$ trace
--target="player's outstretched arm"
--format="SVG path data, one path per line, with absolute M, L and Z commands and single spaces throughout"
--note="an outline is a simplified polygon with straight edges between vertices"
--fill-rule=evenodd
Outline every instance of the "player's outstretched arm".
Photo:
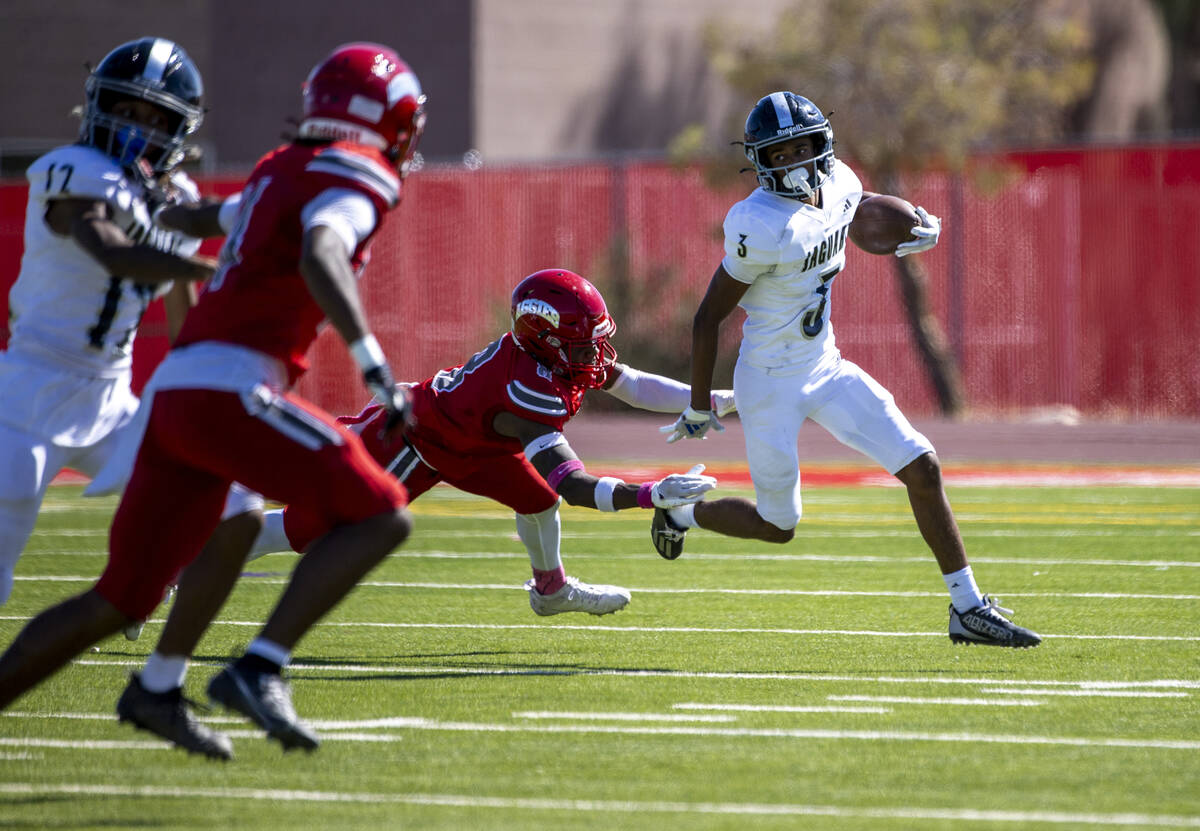
M 617 363 L 613 367 L 603 389 L 612 396 L 634 407 L 654 412 L 678 413 L 688 407 L 691 399 L 691 386 L 670 378 L 642 371 Z M 736 411 L 733 390 L 713 390 L 710 395 L 711 408 L 721 417 Z
M 200 281 L 209 279 L 215 271 L 216 260 L 200 255 L 182 256 L 157 249 L 150 245 L 135 242 L 111 219 L 111 210 L 106 202 L 83 199 L 58 199 L 52 201 L 46 213 L 46 221 L 55 232 L 70 237 L 112 275 L 130 278 L 137 283 L 156 284 L 177 280 L 184 281 Z
M 217 199 L 208 200 L 198 203 L 166 203 L 157 208 L 153 214 L 154 223 L 165 229 L 179 232 L 194 238 L 201 239 L 225 236 L 230 232 L 242 195 L 238 193 L 223 200 Z
M 697 465 L 684 474 L 672 474 L 662 479 L 638 484 L 628 483 L 614 477 L 597 477 L 588 473 L 561 433 L 548 426 L 506 412 L 498 415 L 493 426 L 500 434 L 518 438 L 524 444 L 526 456 L 551 487 L 571 505 L 592 508 L 603 511 L 614 511 L 632 508 L 669 508 L 700 501 L 705 493 L 716 486 L 716 479 L 702 474 L 705 465 Z

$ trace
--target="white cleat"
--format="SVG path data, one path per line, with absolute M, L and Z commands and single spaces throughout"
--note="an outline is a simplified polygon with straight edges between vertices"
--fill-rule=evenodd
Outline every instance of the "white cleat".
M 532 579 L 525 583 L 524 587 L 529 592 L 530 606 L 537 615 L 546 616 L 567 612 L 585 612 L 595 615 L 605 615 L 621 610 L 630 602 L 631 596 L 628 590 L 620 587 L 608 585 L 592 585 L 584 583 L 573 577 L 567 577 L 566 582 L 560 589 L 552 594 L 544 595 L 538 592 Z

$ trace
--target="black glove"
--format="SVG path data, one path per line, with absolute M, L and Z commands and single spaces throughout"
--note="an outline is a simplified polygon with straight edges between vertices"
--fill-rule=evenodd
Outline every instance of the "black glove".
M 412 426 L 411 399 L 407 389 L 396 385 L 388 363 L 383 363 L 366 370 L 363 374 L 364 383 L 372 393 L 375 400 L 381 404 L 387 412 L 384 427 L 380 434 L 381 438 L 402 426 L 405 430 Z

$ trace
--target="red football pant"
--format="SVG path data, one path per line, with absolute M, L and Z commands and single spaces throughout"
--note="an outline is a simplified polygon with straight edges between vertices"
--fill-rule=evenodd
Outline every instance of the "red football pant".
M 168 582 L 194 559 L 218 523 L 229 486 L 235 480 L 271 499 L 300 506 L 313 518 L 314 540 L 340 525 L 351 524 L 403 507 L 407 502 L 406 491 L 370 457 L 359 438 L 313 404 L 291 394 L 273 394 L 262 386 L 249 394 L 197 389 L 163 390 L 156 394 L 134 470 L 111 527 L 109 562 L 95 589 L 130 619 L 143 619 L 158 605 Z
M 358 416 L 340 418 L 340 422 L 361 434 L 363 443 L 371 457 L 402 483 L 411 502 L 442 480 L 463 491 L 492 499 L 521 514 L 536 514 L 548 510 L 560 497 L 522 454 L 464 458 L 453 469 L 436 471 L 425 465 L 406 442 L 395 434 L 386 437 L 380 435 L 386 416 L 382 410 L 373 414 L 370 408 Z M 302 552 L 322 534 L 317 517 L 297 503 L 288 503 L 284 515 L 285 533 L 294 550 Z

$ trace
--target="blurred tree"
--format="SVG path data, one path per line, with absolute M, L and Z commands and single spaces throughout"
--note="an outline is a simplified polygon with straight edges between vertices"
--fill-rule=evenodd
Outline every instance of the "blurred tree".
M 1190 135 L 1193 139 L 1200 131 L 1200 3 L 1195 0 L 1155 0 L 1170 44 L 1171 76 L 1169 84 L 1169 96 L 1170 128 L 1176 135 Z
M 706 45 L 715 66 L 749 103 L 774 90 L 789 89 L 810 98 L 832 118 L 840 155 L 850 158 L 879 192 L 904 194 L 903 175 L 934 167 L 960 173 L 970 152 L 987 146 L 1029 145 L 1062 136 L 1071 107 L 1089 90 L 1093 75 L 1088 30 L 1076 4 L 1059 0 L 799 0 L 779 17 L 769 35 L 747 33 L 725 20 L 708 25 Z M 939 323 L 929 310 L 925 295 L 926 273 L 917 256 L 895 259 L 895 272 L 915 342 L 927 368 L 943 415 L 959 416 L 965 405 L 959 369 Z M 682 136 L 681 144 L 695 144 L 695 132 Z

